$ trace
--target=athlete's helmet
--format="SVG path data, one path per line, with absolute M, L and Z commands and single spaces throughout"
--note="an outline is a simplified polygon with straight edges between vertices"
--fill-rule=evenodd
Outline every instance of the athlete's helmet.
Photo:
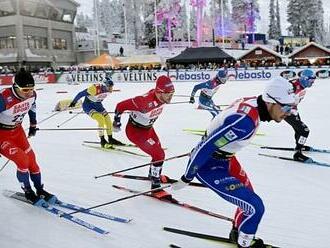
M 114 82 L 112 80 L 110 76 L 106 76 L 105 79 L 104 84 L 108 87 L 110 87 L 114 85 Z
M 293 91 L 293 87 L 292 84 L 282 77 L 275 77 L 275 78 L 271 80 L 265 88 L 263 93 L 262 95 L 262 99 L 266 102 L 273 103 L 290 104 L 294 104 L 295 102 L 295 95 Z
M 14 81 L 17 86 L 21 88 L 33 88 L 35 85 L 35 81 L 31 73 L 26 71 L 24 68 L 21 68 L 19 72 L 17 72 L 15 76 Z
M 302 71 L 298 81 L 299 81 L 300 85 L 304 88 L 311 87 L 314 82 L 316 78 L 314 72 L 310 69 L 306 69 Z
M 220 69 L 217 74 L 215 78 L 219 83 L 224 84 L 227 80 L 228 76 L 226 75 L 228 75 L 228 71 L 225 69 Z
M 156 81 L 156 92 L 163 93 L 170 93 L 175 91 L 174 86 L 170 78 L 166 76 L 162 75 L 163 76 L 158 77 Z

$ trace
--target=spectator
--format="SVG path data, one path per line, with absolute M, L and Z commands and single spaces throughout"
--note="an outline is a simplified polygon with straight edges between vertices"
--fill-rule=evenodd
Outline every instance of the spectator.
M 124 57 L 123 53 L 124 55 L 124 48 L 121 46 L 119 50 L 121 58 L 123 55 Z

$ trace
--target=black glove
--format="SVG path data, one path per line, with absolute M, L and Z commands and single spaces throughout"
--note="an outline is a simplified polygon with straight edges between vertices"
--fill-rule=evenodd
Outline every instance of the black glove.
M 189 103 L 193 103 L 191 104 L 195 103 L 195 100 L 193 96 L 191 96 L 189 102 Z
M 28 137 L 30 137 L 35 136 L 37 131 L 37 127 L 35 126 L 30 126 L 29 128 Z
M 76 102 L 72 101 L 69 105 L 68 107 L 71 108 L 75 106 L 76 104 Z
M 113 125 L 113 130 L 116 132 L 120 131 L 121 125 L 122 125 L 121 122 L 121 114 L 116 111 L 115 112 L 115 113 Z

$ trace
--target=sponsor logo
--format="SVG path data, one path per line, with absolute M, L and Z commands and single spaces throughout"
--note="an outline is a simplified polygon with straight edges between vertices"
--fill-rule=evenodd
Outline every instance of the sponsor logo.
M 280 73 L 280 77 L 281 75 L 282 77 L 287 79 L 294 78 L 296 76 L 296 72 L 289 70 L 285 70 L 287 71 L 283 71 Z
M 68 82 L 76 83 L 90 83 L 103 82 L 104 80 L 105 79 L 103 74 L 99 73 L 93 73 L 89 72 L 91 73 L 78 73 L 68 74 L 70 75 L 66 78 Z
M 240 188 L 244 187 L 244 184 L 242 183 L 238 183 L 234 184 L 231 184 L 225 187 L 226 190 L 229 191 L 233 191 Z
M 47 83 L 48 81 L 48 75 L 42 74 L 37 74 L 33 75 L 33 77 L 36 83 Z
M 14 114 L 16 114 L 20 112 L 26 112 L 30 109 L 30 105 L 29 102 L 24 102 L 26 103 L 19 104 L 14 106 L 13 113 Z
M 264 70 L 258 71 L 248 71 L 246 70 L 242 72 L 240 71 L 236 71 L 236 75 L 235 79 L 237 80 L 238 79 L 244 80 L 249 79 L 270 79 L 272 76 L 271 72 L 265 72 Z
M 221 183 L 229 183 L 227 182 L 232 181 L 236 178 L 232 177 L 224 177 L 226 178 L 218 179 L 214 180 L 214 182 L 217 186 L 218 185 Z
M 231 130 L 230 130 L 224 135 L 227 140 L 231 141 L 237 138 L 237 135 Z
M 222 137 L 219 139 L 214 143 L 215 145 L 216 146 L 220 148 L 227 144 L 228 142 L 228 140 L 224 137 Z
M 322 70 L 316 71 L 316 77 L 319 78 L 329 78 L 329 71 L 324 69 L 325 70 Z
M 235 80 L 236 78 L 236 73 L 228 73 L 228 77 L 227 75 L 228 79 L 229 80 Z
M 138 71 L 140 72 L 127 72 L 129 73 L 124 72 L 123 74 L 123 78 L 125 82 L 137 82 L 150 81 L 154 81 L 157 79 L 157 75 L 156 72 L 142 71 Z
M 188 73 L 186 72 L 177 72 L 175 78 L 173 79 L 183 81 L 195 80 L 200 81 L 205 80 L 209 80 L 211 79 L 211 75 L 209 73 L 201 72 Z M 170 76 L 171 78 L 174 76 Z

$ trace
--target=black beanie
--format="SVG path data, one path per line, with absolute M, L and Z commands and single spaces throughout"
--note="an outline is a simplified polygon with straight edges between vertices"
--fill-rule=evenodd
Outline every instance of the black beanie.
M 19 72 L 16 73 L 14 81 L 15 81 L 15 84 L 22 88 L 31 88 L 35 86 L 35 82 L 33 77 L 31 73 L 26 71 L 24 68 L 21 68 Z

